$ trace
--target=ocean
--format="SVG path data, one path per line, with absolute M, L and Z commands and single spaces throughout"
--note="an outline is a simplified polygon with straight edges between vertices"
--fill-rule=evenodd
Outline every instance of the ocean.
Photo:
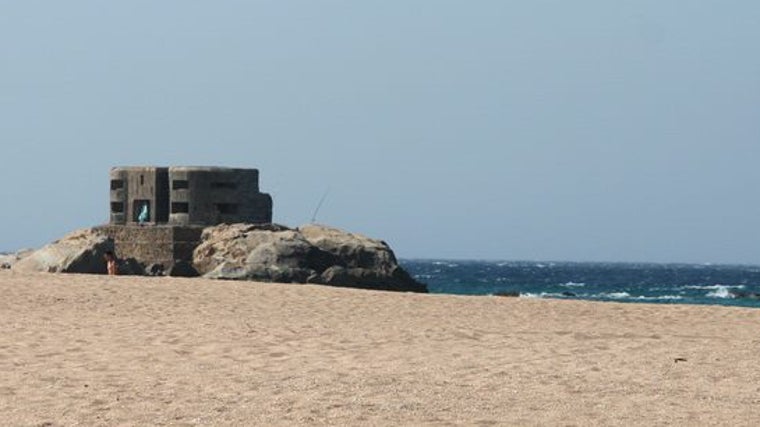
M 670 304 L 704 304 L 755 307 L 760 308 L 760 266 L 742 265 L 720 265 L 617 263 L 535 262 L 511 261 L 419 260 L 400 260 L 400 264 L 417 280 L 427 284 L 431 293 L 470 295 L 507 295 L 531 298 L 546 298 Z

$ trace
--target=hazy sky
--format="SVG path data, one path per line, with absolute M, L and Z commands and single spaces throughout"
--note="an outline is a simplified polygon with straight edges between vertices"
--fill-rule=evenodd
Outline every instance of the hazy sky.
M 0 1 L 0 251 L 39 246 L 75 229 L 108 221 L 108 170 L 115 165 L 216 165 L 260 168 L 262 190 L 273 194 L 275 221 L 294 226 L 308 222 L 323 193 L 330 189 L 317 221 L 387 240 L 401 258 L 475 258 L 500 259 L 760 263 L 760 20 L 758 0 L 518 1 L 501 0 L 263 1 Z

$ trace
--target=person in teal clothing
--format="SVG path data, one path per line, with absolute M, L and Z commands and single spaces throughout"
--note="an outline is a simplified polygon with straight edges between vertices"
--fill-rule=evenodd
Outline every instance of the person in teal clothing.
M 150 217 L 149 215 L 149 211 L 148 204 L 146 203 L 144 204 L 143 204 L 140 212 L 137 219 L 138 219 L 138 223 L 142 225 L 148 221 Z

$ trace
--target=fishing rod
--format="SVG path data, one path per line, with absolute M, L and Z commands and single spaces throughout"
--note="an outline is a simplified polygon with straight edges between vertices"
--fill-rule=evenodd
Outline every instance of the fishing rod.
M 325 200 L 329 193 L 330 189 L 329 186 L 325 191 L 318 203 L 316 208 L 313 213 L 311 220 L 311 223 L 315 223 L 318 212 L 322 206 Z

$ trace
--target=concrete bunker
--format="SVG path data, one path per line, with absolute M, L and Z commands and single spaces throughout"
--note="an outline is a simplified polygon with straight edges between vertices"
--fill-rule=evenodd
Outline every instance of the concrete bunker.
M 168 269 L 179 261 L 191 262 L 193 251 L 199 243 L 203 228 L 224 223 L 272 223 L 272 199 L 270 195 L 259 191 L 259 172 L 255 169 L 212 167 L 115 167 L 110 170 L 110 223 L 97 228 L 114 240 L 116 255 L 121 258 L 131 258 L 146 266 L 155 265 Z
M 110 171 L 110 225 L 132 225 L 136 224 L 155 225 L 165 224 L 182 226 L 197 225 L 207 226 L 225 223 L 268 223 L 272 221 L 272 200 L 270 195 L 259 191 L 259 173 L 257 169 L 210 167 L 116 167 Z

